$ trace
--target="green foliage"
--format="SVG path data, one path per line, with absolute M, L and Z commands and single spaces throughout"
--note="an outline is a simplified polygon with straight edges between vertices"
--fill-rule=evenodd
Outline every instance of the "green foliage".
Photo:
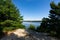
M 19 21 L 23 18 L 22 17 L 19 12 L 19 11 L 11 1 L 12 0 L 4 0 L 6 1 L 1 0 L 0 3 L 0 21 L 11 20 L 15 21 Z
M 50 29 L 51 29 L 51 31 L 56 32 L 56 34 L 58 36 L 60 35 L 60 31 L 59 30 L 60 30 L 60 3 L 58 3 L 58 5 L 55 4 L 54 2 L 53 2 L 50 4 L 51 5 L 50 15 L 49 14 L 50 22 L 49 21 L 50 25 L 51 26 Z M 55 6 L 54 5 L 55 5 Z M 54 8 L 53 8 L 54 7 Z
M 36 29 L 37 32 L 40 32 L 41 30 L 40 26 L 39 25 Z
M 56 32 L 52 31 L 50 31 L 50 35 L 52 36 L 56 36 Z
M 42 21 L 41 25 L 38 27 L 37 26 L 37 31 L 42 32 L 48 32 L 49 23 L 49 19 L 47 18 L 43 18 Z
M 6 20 L 6 21 L 0 23 L 2 27 L 4 27 L 3 31 L 4 30 L 6 29 L 7 30 L 11 30 L 19 28 L 24 28 L 26 27 L 18 22 L 10 20 Z
M 5 32 L 11 31 L 17 29 L 14 27 L 4 27 L 3 30 Z
M 60 3 L 56 4 L 53 2 L 50 3 L 51 9 L 49 12 L 50 12 L 49 17 L 50 18 L 44 18 L 42 19 L 42 23 L 41 24 L 39 28 L 38 26 L 39 31 L 44 32 L 48 32 L 53 36 L 55 36 L 60 37 Z
M 27 29 L 34 30 L 35 30 L 35 26 L 31 24 L 30 23 L 30 27 Z
M 22 14 L 20 14 L 18 9 L 17 8 L 12 2 L 12 0 L 0 0 L 0 31 L 4 32 L 2 31 L 5 30 L 3 31 L 7 30 L 5 31 L 13 30 L 19 28 L 25 28 L 24 24 L 23 26 L 22 24 L 23 16 L 20 15 Z

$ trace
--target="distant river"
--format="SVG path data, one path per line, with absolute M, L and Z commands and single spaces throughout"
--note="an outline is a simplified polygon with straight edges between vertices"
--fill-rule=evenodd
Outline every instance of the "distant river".
M 35 26 L 35 28 L 39 26 L 40 26 L 41 22 L 23 22 L 23 25 L 25 25 L 27 29 L 30 25 L 31 24 Z

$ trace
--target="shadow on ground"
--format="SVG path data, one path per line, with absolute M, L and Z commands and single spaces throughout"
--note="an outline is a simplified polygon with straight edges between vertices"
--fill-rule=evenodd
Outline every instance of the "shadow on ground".
M 29 33 L 27 35 L 23 37 L 19 37 L 13 33 L 11 33 L 8 37 L 7 35 L 1 39 L 0 40 L 59 40 L 59 39 L 51 37 L 46 35 L 46 33 L 40 33 L 30 30 L 25 30 Z

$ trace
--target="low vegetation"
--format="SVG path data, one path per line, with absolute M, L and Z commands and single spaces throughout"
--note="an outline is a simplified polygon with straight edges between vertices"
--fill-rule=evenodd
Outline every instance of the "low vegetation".
M 31 23 L 28 29 L 33 30 L 35 30 L 35 26 L 32 24 Z

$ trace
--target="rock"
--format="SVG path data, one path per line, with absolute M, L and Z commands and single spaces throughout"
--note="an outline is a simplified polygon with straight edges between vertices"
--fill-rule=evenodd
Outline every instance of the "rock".
M 12 33 L 18 36 L 19 37 L 23 37 L 27 35 L 28 34 L 26 30 L 25 32 L 25 29 L 17 29 L 13 31 L 10 31 L 6 34 L 11 35 L 11 33 Z
M 60 40 L 60 39 L 54 38 L 55 37 L 46 36 L 46 33 L 38 33 L 34 31 L 30 30 L 21 29 L 17 29 L 13 31 L 9 31 L 7 34 L 9 35 L 7 35 L 1 39 L 0 40 Z

